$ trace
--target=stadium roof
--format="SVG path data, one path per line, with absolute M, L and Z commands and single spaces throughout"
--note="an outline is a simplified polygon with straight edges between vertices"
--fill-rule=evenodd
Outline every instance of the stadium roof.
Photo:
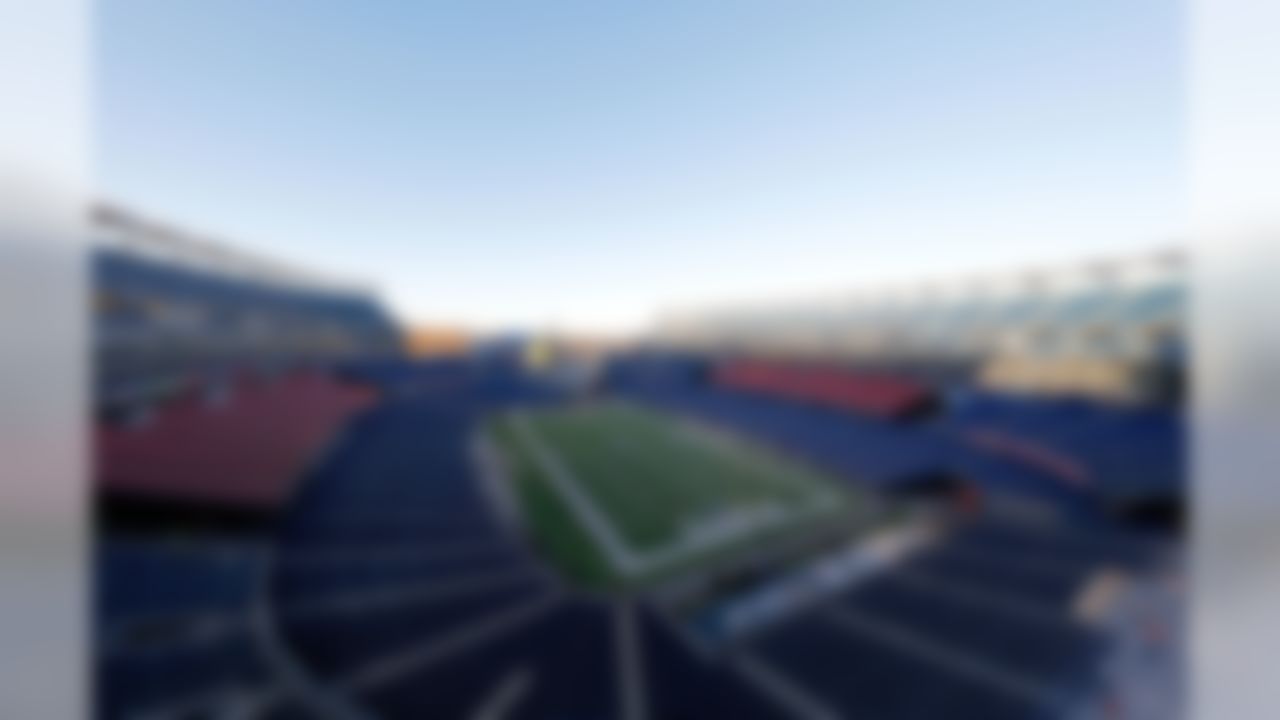
M 653 333 L 660 339 L 680 343 L 757 342 L 786 344 L 817 334 L 831 339 L 838 335 L 842 346 L 865 348 L 913 347 L 966 348 L 994 332 L 1042 328 L 1069 331 L 1101 326 L 1133 329 L 1157 325 L 1180 327 L 1186 296 L 1187 255 L 1181 248 L 1167 248 L 1140 255 L 1063 266 L 871 288 L 822 301 L 804 300 L 771 304 L 747 303 L 704 310 L 693 309 L 671 313 L 660 320 Z
M 367 282 L 338 278 L 304 269 L 295 265 L 248 251 L 227 242 L 183 229 L 108 203 L 99 203 L 93 207 L 91 245 L 140 256 L 145 258 L 179 265 L 205 272 L 273 285 L 305 290 L 362 294 L 368 294 L 373 290 Z

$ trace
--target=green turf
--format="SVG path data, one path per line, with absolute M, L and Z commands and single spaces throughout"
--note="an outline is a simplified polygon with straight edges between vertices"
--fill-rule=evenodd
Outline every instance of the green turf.
M 502 453 L 505 470 L 520 502 L 525 522 L 532 532 L 534 542 L 565 574 L 589 587 L 602 588 L 617 584 L 621 580 L 597 549 L 594 542 L 553 488 L 546 483 L 530 458 L 513 436 L 511 426 L 505 422 L 499 421 L 491 424 L 488 430 L 489 437 Z
M 826 476 L 742 441 L 657 412 L 618 403 L 584 405 L 571 409 L 524 413 L 531 429 L 556 453 L 629 546 L 639 552 L 659 551 L 680 538 L 687 528 L 735 509 L 771 505 L 786 513 L 796 511 L 798 525 L 848 510 L 851 498 Z M 507 421 L 498 421 L 491 434 L 506 457 L 525 508 L 527 520 L 540 544 L 568 573 L 590 584 L 604 585 L 619 579 L 555 489 L 548 484 Z M 785 528 L 771 527 L 751 536 L 756 541 L 777 536 Z M 699 554 L 702 559 L 717 556 L 723 548 L 709 548 Z

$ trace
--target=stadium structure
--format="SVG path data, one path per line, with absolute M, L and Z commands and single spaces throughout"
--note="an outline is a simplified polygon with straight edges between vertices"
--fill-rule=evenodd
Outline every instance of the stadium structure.
M 401 331 L 370 292 L 259 259 L 112 208 L 95 214 L 97 496 L 95 714 L 104 718 L 524 718 L 571 719 L 840 718 L 1003 720 L 1179 717 L 1183 564 L 1185 262 L 1176 252 L 980 282 L 867 292 L 854 301 L 681 313 L 624 346 L 510 337 L 467 343 L 452 357 L 410 358 Z

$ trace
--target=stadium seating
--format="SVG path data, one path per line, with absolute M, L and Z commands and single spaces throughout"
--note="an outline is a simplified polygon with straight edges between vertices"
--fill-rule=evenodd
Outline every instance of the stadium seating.
M 966 478 L 985 491 L 1027 498 L 1081 520 L 1095 520 L 1119 499 L 1150 497 L 1180 497 L 1183 491 L 1181 450 L 1186 430 L 1175 412 L 1158 408 L 1122 408 L 1084 400 L 1047 399 L 977 391 L 963 386 L 949 391 L 945 405 L 926 422 L 902 425 L 862 414 L 843 412 L 775 393 L 763 394 L 699 380 L 698 372 L 680 368 L 698 367 L 688 355 L 623 358 L 606 375 L 611 388 L 624 395 L 723 425 L 802 457 L 854 481 L 888 489 L 919 478 L 940 473 Z
M 696 416 L 759 438 L 857 480 L 881 486 L 898 477 L 936 466 L 943 455 L 944 449 L 912 430 L 854 416 L 827 408 L 809 406 L 782 399 L 699 386 L 665 388 L 647 388 L 629 392 L 632 397 Z
M 648 703 L 652 717 L 673 720 L 698 720 L 711 717 L 730 717 L 745 720 L 765 720 L 790 717 L 777 704 L 725 665 L 723 657 L 704 657 L 680 638 L 675 629 L 662 620 L 652 610 L 642 613 L 641 627 L 643 652 L 646 659 L 644 674 L 649 686 Z
M 1165 251 L 1076 265 L 991 275 L 980 282 L 941 279 L 921 285 L 864 289 L 858 297 L 837 301 L 803 300 L 707 309 L 688 308 L 664 317 L 651 340 L 661 347 L 713 355 L 729 352 L 885 367 L 896 372 L 909 368 L 915 376 L 1051 394 L 1069 394 L 1134 402 L 1175 401 L 1185 380 L 1185 315 L 1189 285 L 1185 252 L 1171 248 Z
M 349 291 L 305 287 L 235 276 L 219 269 L 169 262 L 111 247 L 100 247 L 93 252 L 91 270 L 97 299 L 94 318 L 96 405 L 108 416 L 131 406 L 145 405 L 201 382 L 246 368 L 265 369 L 311 365 L 350 355 L 389 354 L 398 346 L 398 332 L 384 311 L 371 298 Z
M 258 566 L 260 549 L 251 544 L 227 543 L 223 546 L 206 547 L 200 542 L 189 548 L 179 544 L 121 540 L 108 541 L 96 548 L 95 569 L 96 610 L 101 616 L 116 621 L 133 616 L 139 617 L 231 611 L 247 606 Z
M 942 594 L 922 592 L 918 586 L 898 581 L 891 573 L 855 589 L 843 601 L 846 606 L 881 620 L 903 626 L 972 655 L 1018 671 L 1022 675 L 1053 685 L 1087 682 L 1087 672 L 1094 669 L 1104 647 L 1099 637 L 1073 622 L 1064 614 L 1059 622 L 1029 621 L 1024 616 L 1005 611 L 1001 606 L 951 600 Z
M 1185 490 L 1183 449 L 1186 442 L 1185 422 L 1176 411 L 1159 408 L 1125 408 L 1080 400 L 1054 400 L 1002 394 L 967 391 L 956 395 L 943 419 L 945 426 L 973 437 L 975 433 L 1004 437 L 1011 444 L 1035 448 L 1038 454 L 1068 458 L 1085 472 L 1084 482 L 1101 495 L 1113 496 L 1137 495 L 1145 493 L 1166 496 L 1181 495 Z
M 276 380 L 242 381 L 229 388 L 227 398 L 214 404 L 198 396 L 179 397 L 156 410 L 146 423 L 138 426 L 109 424 L 99 425 L 96 437 L 98 488 L 104 495 L 241 507 L 257 510 L 275 509 L 286 499 L 296 478 L 349 417 L 372 402 L 373 394 L 368 389 L 337 383 L 319 373 L 297 373 Z
M 975 479 L 986 490 L 1032 499 L 1073 515 L 1096 513 L 1096 507 L 1078 491 L 1065 486 L 1043 471 L 993 456 L 959 442 L 933 425 L 900 425 L 787 400 L 690 383 L 671 385 L 618 381 L 616 389 L 630 397 L 727 427 L 811 462 L 853 482 L 884 490 L 907 489 L 919 478 L 945 472 Z
M 266 548 L 258 542 L 190 540 L 134 539 L 105 540 L 97 550 L 95 587 L 96 655 L 94 666 L 98 716 L 106 718 L 131 717 L 142 711 L 193 712 L 264 691 L 270 682 L 260 650 L 249 629 L 249 608 L 257 589 Z
M 953 542 L 954 546 L 977 550 L 1014 549 L 1018 552 L 1055 566 L 1110 566 L 1131 570 L 1140 570 L 1159 559 L 1150 539 L 1122 528 L 1071 528 L 1056 526 L 1033 528 L 1009 522 L 985 520 L 962 525 Z
M 835 408 L 850 410 L 881 419 L 897 419 L 918 413 L 931 407 L 935 400 L 933 392 L 927 387 L 909 379 L 881 373 L 870 373 L 832 366 L 787 364 L 763 361 L 740 360 L 721 363 L 713 371 L 713 380 L 716 384 L 739 390 L 764 393 Z
M 466 441 L 476 408 L 539 395 L 512 379 L 444 362 L 416 374 L 383 367 L 377 372 L 395 399 L 359 421 L 339 452 L 311 478 L 280 533 L 281 550 L 271 589 L 278 620 L 289 645 L 320 678 L 337 681 L 383 659 L 443 641 L 460 630 L 549 597 L 557 588 L 519 539 L 494 520 L 466 456 Z M 526 669 L 538 679 L 519 707 L 523 717 L 606 717 L 615 710 L 611 614 L 596 601 L 556 600 L 545 612 L 496 639 L 458 651 L 447 663 L 427 665 L 383 686 L 369 689 L 362 699 L 387 717 L 464 717 L 476 711 L 513 670 Z
M 154 650 L 136 649 L 109 655 L 101 659 L 97 676 L 99 716 L 107 718 L 137 717 L 141 709 L 161 716 L 186 716 L 220 707 L 226 709 L 241 699 L 265 691 L 269 682 L 269 675 L 255 640 L 247 630 L 238 630 L 221 637 L 190 646 L 167 647 Z
M 105 717 L 124 717 L 139 709 L 220 708 L 238 698 L 258 698 L 262 718 L 306 718 L 310 711 L 279 689 L 279 667 L 265 661 L 260 639 L 243 623 L 249 603 L 263 597 L 285 649 L 314 680 L 387 719 L 471 716 L 509 687 L 522 688 L 511 717 L 616 717 L 621 704 L 615 604 L 565 588 L 494 513 L 467 455 L 470 432 L 489 411 L 514 403 L 558 402 L 559 395 L 503 365 L 444 361 L 420 366 L 386 362 L 348 363 L 343 376 L 378 389 L 379 405 L 348 420 L 341 441 L 299 483 L 270 540 L 272 562 L 264 567 L 261 544 L 237 555 L 195 545 L 187 554 L 159 543 L 105 545 L 98 617 L 124 619 L 189 615 L 239 618 L 198 643 L 190 630 L 153 639 L 124 632 L 105 632 L 97 670 Z M 737 656 L 744 651 L 824 704 L 847 717 L 1031 720 L 1055 716 L 1052 701 L 1088 691 L 1104 644 L 1069 618 L 1076 596 L 1097 570 L 1112 567 L 1140 570 L 1153 560 L 1144 543 L 984 520 L 958 524 L 951 535 L 894 571 L 726 646 L 695 647 L 656 607 L 635 603 L 645 700 L 652 718 L 783 718 L 791 715 L 743 671 Z M 699 382 L 695 366 L 682 375 L 610 380 L 629 395 L 746 432 L 885 488 L 911 471 L 978 457 L 993 467 L 1031 473 L 1017 482 L 1044 481 L 1015 463 L 953 442 L 945 422 L 913 427 Z M 1020 672 L 1046 691 L 1043 697 L 1004 691 L 840 624 L 839 611 L 879 618 L 933 642 Z M 1030 623 L 928 588 L 932 581 L 1039 608 L 1059 620 Z M 476 630 L 513 612 L 521 618 L 491 636 Z M 394 672 L 367 674 L 391 662 Z M 1072 406 L 1061 413 L 1094 412 Z
M 510 716 L 524 718 L 573 717 L 605 718 L 616 716 L 618 705 L 610 615 L 599 603 L 566 602 L 509 632 L 468 652 L 413 674 L 388 687 L 380 688 L 366 697 L 368 704 L 386 718 L 467 717 L 475 713 L 510 678 L 526 677 L 534 681 Z
M 1026 526 L 995 520 L 965 522 L 899 567 L 863 579 L 837 596 L 803 608 L 780 623 L 748 631 L 744 642 L 759 661 L 825 708 L 843 717 L 930 718 L 1058 718 L 1073 698 L 1086 697 L 1100 685 L 1099 667 L 1109 645 L 1106 635 L 1073 616 L 1073 603 L 1094 573 L 1111 567 L 1142 568 L 1152 561 L 1150 547 L 1134 540 L 1081 535 L 1051 527 Z
M 529 540 L 497 513 L 470 455 L 472 433 L 495 409 L 566 401 L 568 392 L 522 372 L 527 342 L 517 337 L 477 346 L 469 357 L 411 364 L 395 356 L 400 333 L 378 303 L 361 291 L 310 281 L 261 263 L 200 261 L 105 244 L 93 254 L 97 489 L 107 510 L 126 500 L 164 517 L 175 508 L 244 508 L 265 518 L 249 532 L 190 526 L 149 528 L 103 523 L 95 560 L 95 711 L 100 718 L 259 717 L 271 720 L 313 719 L 315 699 L 298 682 L 385 720 L 482 716 L 502 700 L 507 718 L 617 718 L 634 692 L 654 720 L 793 717 L 793 690 L 841 716 L 912 720 L 1043 720 L 1095 691 L 1108 640 L 1079 619 L 1125 572 L 1140 574 L 1161 563 L 1163 547 L 1115 526 L 1103 510 L 1132 498 L 1184 496 L 1184 420 L 1169 409 L 980 390 L 977 375 L 1006 345 L 1014 376 L 1027 363 L 1027 340 L 1068 345 L 1085 360 L 1054 356 L 1054 372 L 1028 386 L 1063 385 L 1058 365 L 1098 386 L 1129 385 L 1155 361 L 1180 369 L 1177 281 L 1114 299 L 1087 293 L 1055 298 L 1036 292 L 868 307 L 852 314 L 783 318 L 810 342 L 803 355 L 780 354 L 767 338 L 709 345 L 705 354 L 644 350 L 612 359 L 588 395 L 613 394 L 712 424 L 812 464 L 893 501 L 922 486 L 943 486 L 952 497 L 1035 500 L 1001 506 L 1041 520 L 1037 525 L 989 516 L 981 502 L 942 516 L 942 535 L 898 564 L 791 596 L 757 625 L 713 622 L 724 605 L 788 568 L 765 567 L 699 588 L 695 601 L 677 592 L 615 599 L 574 589 L 538 558 Z M 1119 334 L 1127 366 L 1122 376 L 1087 343 Z M 851 319 L 852 332 L 823 350 L 832 323 Z M 767 323 L 738 323 L 745 330 L 769 333 Z M 629 676 L 619 661 L 640 659 Z M 1172 357 L 1151 359 L 1148 345 Z M 782 685 L 760 679 L 765 667 Z
M 893 718 L 897 720 L 1026 720 L 1043 716 L 1047 709 L 1023 698 L 1002 694 L 874 641 L 844 632 L 830 621 L 815 614 L 805 614 L 773 628 L 752 643 L 754 649 L 766 662 L 809 694 L 822 700 L 825 706 L 845 717 Z

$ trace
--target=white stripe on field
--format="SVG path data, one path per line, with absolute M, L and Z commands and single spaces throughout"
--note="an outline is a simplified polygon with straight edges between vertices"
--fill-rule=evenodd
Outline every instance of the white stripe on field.
M 566 467 L 560 457 L 548 448 L 523 415 L 515 415 L 511 421 L 514 430 L 548 480 L 569 505 L 574 514 L 609 558 L 613 566 L 624 575 L 633 576 L 647 568 L 648 564 L 627 545 L 617 532 L 607 517 L 587 494 L 583 492 L 572 472 Z

